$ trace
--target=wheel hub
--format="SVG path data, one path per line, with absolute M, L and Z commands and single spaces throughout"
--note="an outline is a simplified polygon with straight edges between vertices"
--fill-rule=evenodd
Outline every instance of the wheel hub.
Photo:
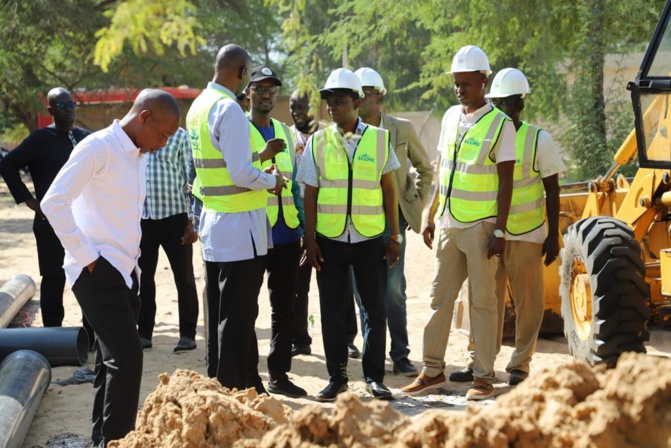
M 592 300 L 590 282 L 583 260 L 576 258 L 573 263 L 572 270 L 571 309 L 576 331 L 579 337 L 583 340 L 587 340 L 591 334 L 592 324 Z

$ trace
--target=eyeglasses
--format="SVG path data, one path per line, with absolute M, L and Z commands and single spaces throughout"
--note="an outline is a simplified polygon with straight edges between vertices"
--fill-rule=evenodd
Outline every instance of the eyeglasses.
M 267 94 L 272 95 L 276 94 L 278 90 L 278 86 L 268 87 L 252 86 L 251 89 L 254 93 L 260 95 Z
M 73 109 L 77 108 L 76 107 L 76 103 L 73 101 L 64 101 L 56 103 L 55 102 L 56 107 L 61 110 L 66 110 L 66 108 Z

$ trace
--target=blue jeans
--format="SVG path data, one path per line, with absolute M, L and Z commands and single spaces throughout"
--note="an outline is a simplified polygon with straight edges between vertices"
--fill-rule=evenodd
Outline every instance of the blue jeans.
M 400 258 L 393 267 L 387 270 L 387 277 L 385 297 L 385 306 L 387 322 L 391 339 L 390 358 L 395 362 L 408 357 L 410 352 L 407 329 L 406 292 L 406 279 L 404 273 L 404 264 L 406 248 L 406 222 L 399 210 L 399 223 L 400 231 L 403 236 Z M 362 309 L 360 296 L 356 287 L 356 282 L 353 282 L 355 299 L 359 307 L 362 332 L 364 335 L 367 328 L 365 322 L 365 313 Z M 386 225 L 383 235 L 385 246 L 391 235 L 390 227 Z

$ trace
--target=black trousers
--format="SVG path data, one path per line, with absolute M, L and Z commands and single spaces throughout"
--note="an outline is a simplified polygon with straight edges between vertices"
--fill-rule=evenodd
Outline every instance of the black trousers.
M 312 266 L 306 262 L 303 266 L 299 266 L 297 272 L 295 289 L 294 312 L 294 325 L 293 344 L 296 346 L 311 346 L 312 340 L 308 331 L 308 314 L 309 294 L 312 270 Z
M 188 221 L 187 213 L 182 213 L 158 220 L 145 219 L 141 220 L 142 236 L 140 245 L 141 251 L 141 256 L 138 262 L 141 270 L 140 292 L 141 306 L 138 321 L 138 331 L 141 337 L 151 340 L 155 323 L 156 307 L 156 296 L 155 275 L 159 253 L 159 247 L 163 247 L 172 270 L 178 297 L 179 326 L 180 336 L 195 339 L 198 316 L 198 300 L 192 260 L 193 256 L 192 244 L 181 245 L 181 239 Z
M 255 322 L 258 315 L 258 296 L 262 285 L 265 266 L 265 256 L 258 256 L 248 260 L 229 262 L 206 262 L 206 277 L 208 318 L 207 369 L 208 377 L 216 377 L 224 387 L 241 389 L 259 386 L 261 381 L 258 372 L 258 348 L 255 330 Z
M 348 301 L 352 300 L 347 291 L 347 285 L 351 266 L 357 281 L 368 326 L 363 335 L 364 341 L 362 359 L 363 372 L 366 381 L 382 382 L 384 377 L 386 330 L 384 299 L 387 270 L 384 258 L 384 245 L 381 237 L 354 244 L 340 242 L 318 236 L 317 241 L 324 259 L 321 271 L 316 272 L 319 289 L 322 329 L 327 368 L 330 382 L 347 382 L 347 363 L 348 359 L 347 348 L 346 324 Z
M 66 279 L 64 270 L 62 266 L 64 261 L 64 250 L 59 240 L 48 221 L 36 215 L 33 222 L 33 230 L 36 240 L 40 273 L 42 277 L 40 288 L 40 305 L 44 327 L 61 327 L 65 314 L 63 303 L 63 295 Z M 93 346 L 94 336 L 93 330 L 84 316 L 82 322 L 84 327 L 88 334 L 91 348 Z
M 266 262 L 266 269 L 268 273 L 268 285 L 271 308 L 271 339 L 269 355 L 267 359 L 269 376 L 271 380 L 278 380 L 286 378 L 291 368 L 291 360 L 292 342 L 294 323 L 294 299 L 297 273 L 301 255 L 300 240 L 296 242 L 278 245 L 269 251 Z
M 104 258 L 100 256 L 92 273 L 84 268 L 72 289 L 96 335 L 96 377 L 94 383 L 94 402 L 92 416 L 93 425 L 92 438 L 94 446 L 106 446 L 109 441 L 122 438 L 134 429 L 139 400 L 142 375 L 143 355 L 139 337 L 136 327 L 136 320 L 139 309 L 137 281 L 133 272 L 133 287 L 129 289 L 120 273 Z

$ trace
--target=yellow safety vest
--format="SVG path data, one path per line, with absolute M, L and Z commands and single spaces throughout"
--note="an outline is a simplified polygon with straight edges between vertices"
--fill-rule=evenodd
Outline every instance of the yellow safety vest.
M 227 213 L 235 213 L 256 210 L 265 207 L 267 202 L 266 196 L 267 192 L 263 190 L 253 190 L 235 185 L 227 168 L 222 152 L 215 148 L 211 141 L 208 119 L 212 107 L 223 97 L 235 101 L 230 95 L 217 89 L 206 88 L 194 101 L 187 115 L 187 129 L 189 133 L 197 176 L 193 186 L 194 194 L 203 201 L 204 209 L 216 212 Z M 261 169 L 259 154 L 252 149 L 251 159 L 254 167 Z
M 497 215 L 498 176 L 495 162 L 490 158 L 490 154 L 499 137 L 502 127 L 510 118 L 497 108 L 492 108 L 471 128 L 466 132 L 461 141 L 457 142 L 460 114 L 455 113 L 446 124 L 447 128 L 444 132 L 447 140 L 441 151 L 439 216 L 444 215 L 449 197 L 449 208 L 452 215 L 457 221 L 464 223 L 476 222 Z
M 544 204 L 544 189 L 540 173 L 534 169 L 536 156 L 538 136 L 541 129 L 523 122 L 516 134 L 516 163 L 514 168 L 513 189 L 510 212 L 505 230 L 512 235 L 520 235 L 531 231 L 543 225 L 545 221 Z
M 288 149 L 276 155 L 274 161 L 268 160 L 262 163 L 262 168 L 270 167 L 273 162 L 285 178 L 290 179 L 287 183 L 287 188 L 283 188 L 281 194 L 282 207 L 284 220 L 287 226 L 291 229 L 295 229 L 299 227 L 298 211 L 295 206 L 292 190 L 293 166 L 293 162 L 295 158 L 295 145 L 292 134 L 286 124 L 276 120 L 271 120 L 274 130 L 275 138 L 280 138 L 286 141 Z M 267 193 L 267 213 L 271 226 L 274 227 L 278 219 L 279 207 L 279 198 L 276 194 Z M 251 140 L 252 151 L 260 153 L 266 142 L 263 136 L 250 120 Z
M 385 226 L 385 217 L 381 184 L 382 172 L 389 155 L 389 132 L 369 125 L 361 137 L 350 162 L 346 149 L 347 143 L 342 135 L 332 127 L 317 131 L 313 137 L 312 149 L 313 157 L 319 172 L 319 187 L 316 232 L 326 237 L 335 238 L 344 234 L 349 216 L 356 230 L 365 237 L 372 238 L 383 233 Z

